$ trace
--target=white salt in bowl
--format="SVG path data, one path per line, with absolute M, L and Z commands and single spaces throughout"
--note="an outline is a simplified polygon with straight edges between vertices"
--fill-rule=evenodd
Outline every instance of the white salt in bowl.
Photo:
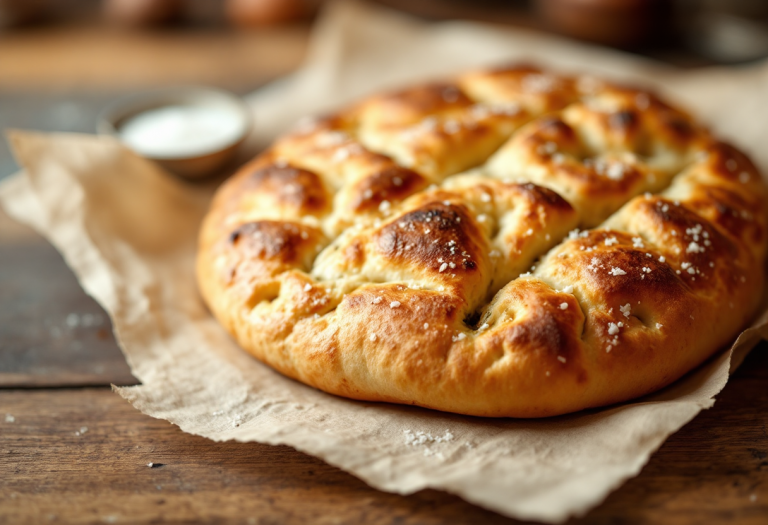
M 178 87 L 145 92 L 116 101 L 101 114 L 97 127 L 99 133 L 114 136 L 139 155 L 156 162 L 169 171 L 188 178 L 199 179 L 216 173 L 233 160 L 239 147 L 248 135 L 251 127 L 251 119 L 249 109 L 241 99 L 229 93 L 215 89 L 196 87 Z

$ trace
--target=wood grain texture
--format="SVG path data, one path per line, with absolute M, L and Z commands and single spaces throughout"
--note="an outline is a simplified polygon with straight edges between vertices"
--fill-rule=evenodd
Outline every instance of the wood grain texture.
M 0 388 L 17 387 L 108 385 L 113 384 L 128 385 L 137 383 L 114 339 L 109 318 L 97 303 L 83 292 L 73 274 L 53 247 L 31 232 L 26 239 L 18 238 L 12 242 L 0 242 Z
M 0 32 L 0 89 L 34 89 L 40 91 L 85 90 L 125 90 L 183 83 L 203 84 L 241 91 L 249 90 L 269 80 L 292 71 L 304 57 L 309 35 L 309 25 L 305 24 L 248 31 L 229 31 L 222 29 L 179 28 L 173 31 L 120 31 L 108 26 L 84 23 L 58 26 L 42 26 L 21 31 Z
M 0 523 L 36 523 L 50 521 L 81 523 L 164 522 L 212 521 L 218 523 L 370 523 L 374 524 L 515 523 L 444 493 L 428 490 L 407 497 L 378 492 L 344 472 L 287 447 L 274 447 L 252 443 L 217 443 L 184 433 L 166 422 L 143 416 L 107 389 L 74 389 L 55 391 L 0 391 Z M 719 523 L 764 524 L 768 518 L 768 364 L 765 344 L 760 346 L 739 370 L 712 410 L 706 411 L 666 442 L 640 475 L 609 496 L 605 503 L 575 523 L 629 523 L 652 524 Z M 5 414 L 12 414 L 14 422 L 2 422 Z

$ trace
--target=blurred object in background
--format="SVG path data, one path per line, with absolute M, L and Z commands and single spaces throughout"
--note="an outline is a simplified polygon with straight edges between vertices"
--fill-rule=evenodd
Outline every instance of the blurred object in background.
M 103 13 L 107 20 L 120 25 L 131 26 L 146 26 L 159 25 L 177 20 L 183 14 L 184 0 L 103 0 Z
M 317 9 L 317 3 L 310 0 L 226 0 L 225 9 L 227 18 L 234 25 L 242 27 L 254 27 L 278 24 L 294 21 L 307 17 Z
M 547 28 L 568 36 L 605 45 L 623 48 L 656 47 L 669 39 L 672 4 L 667 0 L 534 0 L 535 9 Z
M 39 20 L 43 18 L 48 14 L 50 6 L 50 0 L 0 0 L 0 28 L 15 26 Z
M 693 51 L 705 57 L 718 62 L 733 63 L 755 60 L 768 56 L 768 0 L 678 0 L 677 16 L 684 44 Z

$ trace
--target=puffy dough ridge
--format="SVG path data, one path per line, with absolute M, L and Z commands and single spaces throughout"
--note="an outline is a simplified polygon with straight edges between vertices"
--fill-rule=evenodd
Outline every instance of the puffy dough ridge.
M 245 166 L 219 189 L 201 230 L 197 266 L 200 289 L 213 314 L 248 352 L 283 374 L 330 393 L 357 399 L 410 404 L 476 416 L 545 417 L 615 403 L 650 393 L 675 381 L 729 342 L 752 318 L 763 290 L 766 245 L 765 186 L 759 173 L 746 156 L 715 138 L 692 118 L 648 91 L 609 84 L 593 78 L 560 76 L 525 65 L 468 73 L 454 79 L 375 96 L 337 114 L 304 123 Z

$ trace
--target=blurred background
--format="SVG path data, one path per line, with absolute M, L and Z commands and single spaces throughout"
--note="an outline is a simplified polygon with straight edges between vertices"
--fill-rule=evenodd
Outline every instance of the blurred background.
M 0 129 L 14 128 L 94 133 L 98 114 L 111 101 L 126 94 L 168 85 L 197 84 L 226 89 L 242 95 L 297 68 L 304 57 L 313 22 L 323 5 L 323 0 L 0 0 Z M 745 64 L 768 57 L 768 0 L 370 0 L 427 20 L 467 19 L 511 27 L 533 29 L 647 56 L 676 66 L 691 68 L 722 64 Z M 0 141 L 0 180 L 17 170 L 5 140 Z

